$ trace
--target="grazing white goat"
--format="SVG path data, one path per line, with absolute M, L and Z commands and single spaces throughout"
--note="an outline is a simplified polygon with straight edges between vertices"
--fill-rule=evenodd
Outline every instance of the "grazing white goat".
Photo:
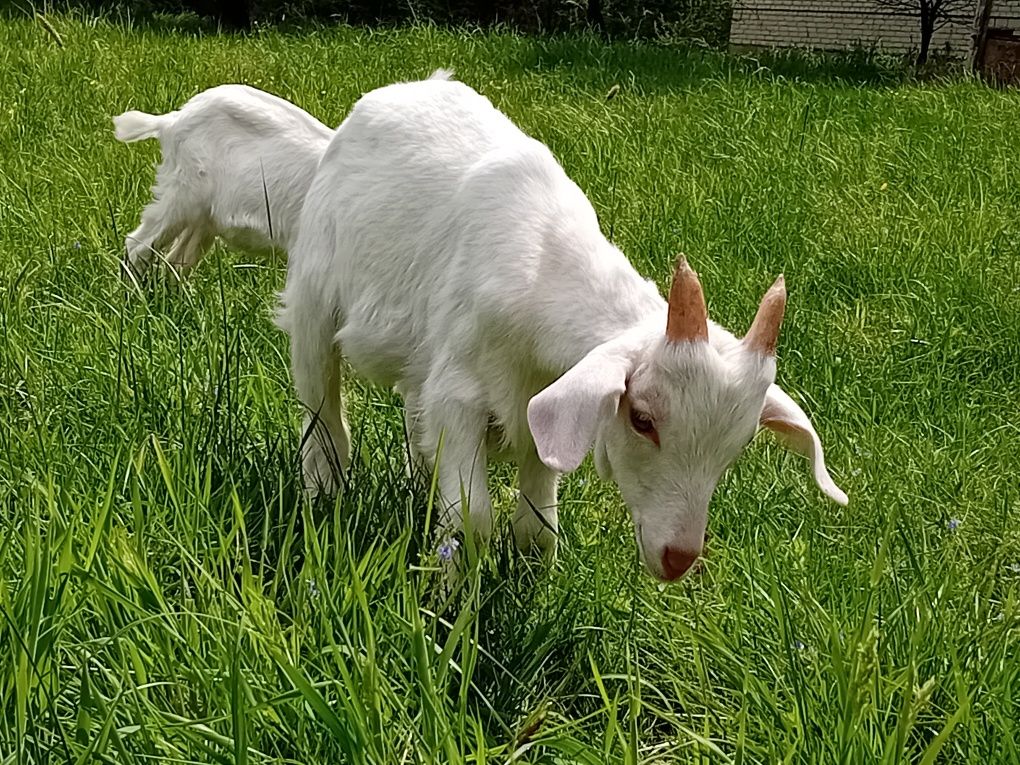
M 300 108 L 283 99 L 245 85 L 223 85 L 206 90 L 190 99 L 180 110 L 161 115 L 130 111 L 113 118 L 116 137 L 124 143 L 157 137 L 163 150 L 151 201 L 143 211 L 140 225 L 126 237 L 125 277 L 141 278 L 157 254 L 169 245 L 165 260 L 183 276 L 198 263 L 218 234 L 234 245 L 246 249 L 289 249 L 295 237 L 302 204 L 316 167 L 334 132 Z
M 341 400 L 341 353 L 360 374 L 403 394 L 414 454 L 436 469 L 445 508 L 444 533 L 452 533 L 464 519 L 483 540 L 492 532 L 486 464 L 494 452 L 511 455 L 519 466 L 520 495 L 513 528 L 518 546 L 554 553 L 557 527 L 557 474 L 576 469 L 592 446 L 600 475 L 615 479 L 632 514 L 642 560 L 652 575 L 672 581 L 688 570 L 702 551 L 709 502 L 717 480 L 761 426 L 777 431 L 793 449 L 810 457 L 818 486 L 837 503 L 848 500 L 827 474 L 819 438 L 804 412 L 774 383 L 776 342 L 786 298 L 782 276 L 766 294 L 750 329 L 742 340 L 708 320 L 699 279 L 681 258 L 667 302 L 603 235 L 591 205 L 544 145 L 523 133 L 483 97 L 462 83 L 435 79 L 387 86 L 363 96 L 331 140 L 306 197 L 277 321 L 290 334 L 295 390 L 307 409 L 303 464 L 307 484 L 332 491 L 349 458 L 349 433 Z

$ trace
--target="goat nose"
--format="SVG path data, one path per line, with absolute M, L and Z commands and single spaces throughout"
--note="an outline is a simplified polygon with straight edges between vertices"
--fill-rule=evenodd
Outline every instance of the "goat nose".
M 667 581 L 673 581 L 679 578 L 688 571 L 698 558 L 700 553 L 691 550 L 671 547 L 667 546 L 664 550 L 662 556 L 662 560 L 663 578 Z

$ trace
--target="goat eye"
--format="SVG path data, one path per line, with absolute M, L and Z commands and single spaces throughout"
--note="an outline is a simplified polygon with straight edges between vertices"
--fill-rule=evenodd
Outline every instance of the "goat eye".
M 630 421 L 633 428 L 636 432 L 645 435 L 650 435 L 655 433 L 655 425 L 651 417 L 644 413 L 632 409 L 630 415 Z

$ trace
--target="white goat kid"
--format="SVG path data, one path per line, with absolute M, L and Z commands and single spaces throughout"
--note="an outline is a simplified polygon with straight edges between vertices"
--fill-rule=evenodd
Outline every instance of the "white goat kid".
M 163 152 L 151 201 L 144 210 L 140 225 L 126 237 L 125 278 L 141 278 L 164 247 L 170 246 L 164 258 L 183 277 L 195 266 L 219 235 L 235 246 L 248 250 L 289 249 L 295 237 L 301 206 L 317 165 L 334 131 L 288 101 L 248 86 L 224 85 L 205 90 L 188 101 L 180 110 L 161 115 L 130 111 L 113 118 L 116 137 L 124 143 L 158 137 Z
M 445 501 L 444 533 L 455 531 L 465 517 L 484 541 L 492 525 L 486 466 L 493 444 L 512 454 L 519 467 L 520 498 L 513 526 L 518 547 L 555 551 L 557 523 L 557 474 L 574 470 L 593 446 L 599 474 L 615 479 L 632 514 L 642 560 L 652 575 L 672 581 L 689 569 L 702 550 L 709 501 L 719 477 L 762 425 L 783 435 L 792 449 L 809 455 L 819 487 L 838 503 L 848 501 L 826 472 L 819 438 L 803 411 L 775 385 L 775 346 L 786 298 L 781 277 L 767 294 L 743 341 L 708 320 L 698 277 L 681 259 L 667 303 L 601 233 L 593 207 L 544 145 L 524 134 L 486 99 L 463 84 L 434 79 L 385 87 L 364 95 L 335 133 L 308 192 L 291 258 L 278 323 L 290 333 L 294 384 L 307 411 L 303 461 L 307 484 L 332 491 L 349 459 L 349 435 L 340 395 L 340 353 L 363 375 L 403 394 L 413 450 L 438 471 L 439 490 Z

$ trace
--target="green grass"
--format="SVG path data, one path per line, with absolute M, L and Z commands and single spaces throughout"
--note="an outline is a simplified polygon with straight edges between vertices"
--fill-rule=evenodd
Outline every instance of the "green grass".
M 335 29 L 228 39 L 57 17 L 0 24 L 0 762 L 495 763 L 531 763 L 1020 762 L 1020 328 L 1020 192 L 1015 124 L 1020 96 L 968 83 L 913 84 L 875 66 L 603 44 L 587 39 L 536 40 L 501 34 Z M 264 87 L 337 124 L 360 92 L 447 65 L 550 147 L 593 201 L 603 225 L 640 271 L 664 285 L 677 252 L 684 251 L 701 273 L 712 316 L 739 333 L 776 272 L 785 272 L 791 296 L 780 348 L 780 380 L 815 418 L 834 475 L 852 498 L 846 509 L 827 504 L 810 483 L 805 464 L 761 437 L 721 482 L 712 504 L 710 553 L 702 574 L 663 588 L 640 571 L 629 519 L 615 491 L 586 466 L 564 480 L 560 558 L 548 571 L 514 555 L 504 512 L 491 554 L 468 579 L 462 607 L 441 609 L 425 523 L 429 492 L 405 481 L 399 402 L 386 391 L 350 384 L 358 453 L 348 489 L 335 505 L 307 503 L 299 492 L 296 402 L 290 388 L 286 339 L 269 321 L 285 264 L 217 248 L 183 288 L 159 282 L 148 295 L 128 295 L 116 275 L 123 239 L 146 202 L 158 146 L 114 142 L 108 117 L 129 108 L 166 112 L 205 87 L 234 80 Z M 513 472 L 498 467 L 491 483 L 501 510 L 513 504 Z

